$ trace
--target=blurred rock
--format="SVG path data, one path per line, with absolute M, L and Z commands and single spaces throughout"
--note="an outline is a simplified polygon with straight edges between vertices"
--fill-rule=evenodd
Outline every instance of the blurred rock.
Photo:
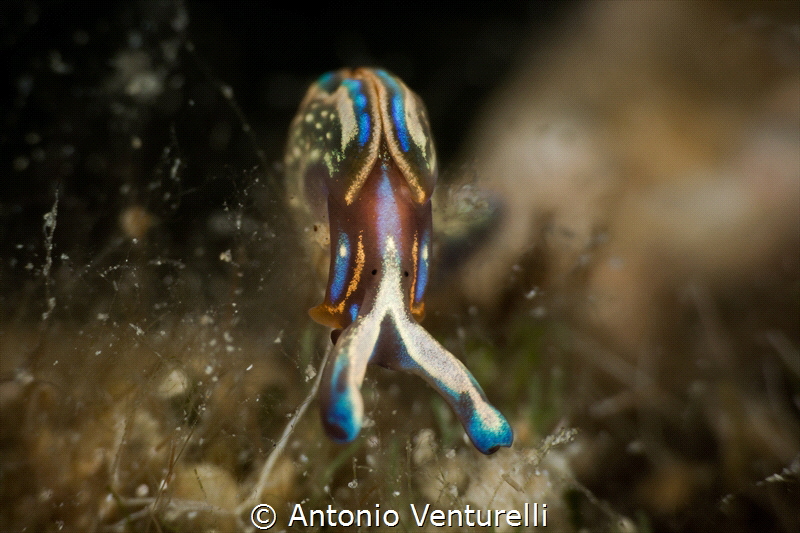
M 718 286 L 737 282 L 779 259 L 798 251 L 800 199 L 800 92 L 797 17 L 782 4 L 742 4 L 650 2 L 605 2 L 576 9 L 576 19 L 560 29 L 554 44 L 534 52 L 485 110 L 466 153 L 475 163 L 483 186 L 503 200 L 504 215 L 493 240 L 461 272 L 461 287 L 470 300 L 494 306 L 508 290 L 530 290 L 510 284 L 512 269 L 538 248 L 545 257 L 544 289 L 584 293 L 576 302 L 585 308 L 584 318 L 629 349 L 646 339 L 660 318 L 657 295 L 690 279 Z

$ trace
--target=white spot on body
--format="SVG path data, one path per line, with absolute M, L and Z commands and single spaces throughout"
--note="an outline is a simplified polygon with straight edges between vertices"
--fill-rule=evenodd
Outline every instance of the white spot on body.
M 323 158 L 323 161 L 327 168 L 330 175 L 332 175 L 335 173 L 336 169 L 333 162 L 332 157 L 330 152 L 326 152 Z

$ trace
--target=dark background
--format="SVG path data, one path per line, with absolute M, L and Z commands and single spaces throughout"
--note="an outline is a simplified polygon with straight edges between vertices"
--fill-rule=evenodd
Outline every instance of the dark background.
M 303 4 L 270 7 L 258 2 L 169 2 L 85 3 L 25 1 L 2 6 L 3 116 L 0 162 L 5 174 L 0 189 L 0 244 L 4 258 L 10 256 L 16 245 L 37 246 L 41 214 L 51 208 L 55 188 L 60 189 L 60 209 L 81 227 L 63 228 L 54 237 L 62 250 L 84 245 L 87 239 L 97 247 L 111 239 L 112 218 L 122 208 L 117 190 L 124 184 L 158 216 L 171 218 L 163 236 L 174 244 L 185 243 L 207 211 L 231 199 L 246 185 L 240 173 L 258 166 L 260 172 L 271 173 L 279 163 L 287 126 L 308 84 L 321 73 L 344 66 L 381 65 L 403 78 L 427 103 L 443 169 L 453 157 L 473 117 L 492 89 L 504 79 L 523 47 L 548 34 L 548 29 L 569 13 L 570 3 L 515 2 L 511 3 L 463 2 L 456 6 L 404 4 L 395 10 L 366 3 L 338 3 L 320 11 Z M 124 52 L 142 52 L 150 67 L 165 74 L 164 88 L 146 99 L 125 93 L 126 80 L 115 66 L 115 57 Z M 164 146 L 182 154 L 180 207 L 155 206 L 146 186 L 165 167 Z M 253 135 L 241 135 L 240 118 L 218 89 L 229 84 L 244 119 L 253 127 Z M 3 302 L 8 305 L 9 280 L 8 263 L 4 262 Z M 175 44 L 177 54 L 167 59 L 160 48 L 164 42 Z M 132 136 L 145 140 L 140 149 L 131 148 Z M 208 141 L 212 131 L 222 135 L 222 140 Z

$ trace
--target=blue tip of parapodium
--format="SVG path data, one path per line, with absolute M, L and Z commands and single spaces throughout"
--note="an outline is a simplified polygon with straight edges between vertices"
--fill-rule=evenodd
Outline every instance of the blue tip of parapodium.
M 475 447 L 482 453 L 488 455 L 495 453 L 500 447 L 510 447 L 513 442 L 513 431 L 510 425 L 500 412 L 495 409 L 493 414 L 497 417 L 491 422 L 483 420 L 474 415 L 467 432 Z
M 362 421 L 355 416 L 352 404 L 346 396 L 342 395 L 334 401 L 330 407 L 324 414 L 323 418 L 326 432 L 331 439 L 340 443 L 347 443 L 353 441 L 358 435 L 361 429 Z

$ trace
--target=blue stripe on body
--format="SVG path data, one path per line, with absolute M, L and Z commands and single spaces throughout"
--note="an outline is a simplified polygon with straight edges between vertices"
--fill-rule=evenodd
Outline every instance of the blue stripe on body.
M 332 282 L 330 284 L 330 296 L 331 302 L 337 302 L 342 296 L 347 280 L 347 276 L 350 265 L 351 250 L 349 237 L 346 233 L 342 232 L 339 236 L 338 242 L 336 246 L 334 258 L 334 265 Z M 345 250 L 345 255 L 341 254 L 341 250 Z
M 430 250 L 430 230 L 427 229 L 423 231 L 420 241 L 418 254 L 417 277 L 414 297 L 415 304 L 419 304 L 423 300 L 428 280 L 429 272 Z
M 396 135 L 399 141 L 401 148 L 404 152 L 408 152 L 410 148 L 410 137 L 407 124 L 403 96 L 403 90 L 397 82 L 396 79 L 383 70 L 377 70 L 376 72 L 386 85 L 390 87 L 392 95 L 390 106 L 390 112 L 395 129 Z
M 346 79 L 341 82 L 348 90 L 354 109 L 356 120 L 358 124 L 358 143 L 360 147 L 364 147 L 370 138 L 371 126 L 371 116 L 367 108 L 368 102 L 368 98 L 363 89 L 363 82 L 355 79 Z

